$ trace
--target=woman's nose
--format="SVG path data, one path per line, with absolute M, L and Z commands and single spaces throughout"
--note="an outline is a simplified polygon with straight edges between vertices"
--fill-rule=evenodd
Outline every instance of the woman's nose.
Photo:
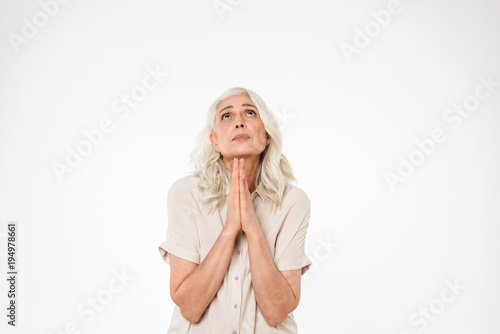
M 238 118 L 236 121 L 236 128 L 244 128 L 245 126 L 243 122 L 242 118 Z

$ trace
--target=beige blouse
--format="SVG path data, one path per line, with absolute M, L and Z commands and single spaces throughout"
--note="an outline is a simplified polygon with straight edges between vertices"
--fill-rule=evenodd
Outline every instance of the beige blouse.
M 238 334 L 297 333 L 297 325 L 291 312 L 283 323 L 275 327 L 270 327 L 266 322 L 256 302 L 252 286 L 247 239 L 245 233 L 239 233 L 236 239 L 233 254 L 225 276 L 217 293 L 198 323 L 190 323 L 181 315 L 179 306 L 175 307 L 168 332 L 172 334 Z M 207 255 L 221 232 L 225 222 L 227 210 L 227 203 L 209 214 L 207 206 L 202 204 L 201 194 L 197 187 L 197 178 L 191 175 L 177 180 L 170 188 L 167 196 L 168 218 L 168 226 L 166 240 L 159 245 L 159 252 L 165 262 L 170 263 L 170 254 L 195 263 L 200 264 Z M 304 274 L 312 263 L 305 253 L 305 240 L 310 214 L 310 202 L 306 192 L 290 184 L 282 202 L 282 208 L 273 214 L 271 206 L 263 201 L 256 190 L 251 194 L 257 217 L 276 265 L 279 271 L 301 269 Z M 229 191 L 227 186 L 226 197 Z

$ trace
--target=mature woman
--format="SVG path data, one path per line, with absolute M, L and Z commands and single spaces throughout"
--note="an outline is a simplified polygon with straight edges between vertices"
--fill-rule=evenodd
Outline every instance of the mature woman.
M 301 277 L 312 263 L 303 250 L 310 213 L 310 201 L 305 192 L 291 184 L 295 179 L 288 161 L 281 152 L 281 137 L 277 123 L 261 98 L 251 90 L 236 87 L 227 90 L 210 106 L 207 125 L 200 135 L 199 147 L 192 154 L 196 172 L 174 182 L 168 193 L 168 227 L 166 240 L 159 246 L 160 254 L 170 266 L 170 295 L 176 305 L 168 333 L 217 333 L 298 333 L 292 312 L 299 305 Z

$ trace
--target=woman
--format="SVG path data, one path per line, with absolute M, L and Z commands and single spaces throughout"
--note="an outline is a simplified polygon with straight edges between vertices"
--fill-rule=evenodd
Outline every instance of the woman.
M 251 90 L 236 87 L 227 90 L 210 106 L 207 125 L 199 136 L 199 147 L 191 155 L 195 165 L 195 172 L 174 182 L 168 193 L 168 227 L 166 240 L 159 246 L 160 254 L 170 266 L 170 295 L 176 305 L 168 333 L 234 333 L 298 333 L 292 312 L 299 304 L 301 275 L 309 269 L 311 262 L 304 252 L 304 243 L 310 215 L 310 201 L 305 192 L 291 184 L 295 179 L 288 161 L 281 153 L 281 137 L 277 123 L 261 98 Z

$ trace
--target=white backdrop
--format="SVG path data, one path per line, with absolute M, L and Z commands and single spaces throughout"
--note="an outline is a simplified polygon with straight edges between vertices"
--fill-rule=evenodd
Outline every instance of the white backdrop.
M 0 212 L 2 333 L 166 333 L 174 306 L 169 295 L 169 267 L 158 254 L 158 245 L 165 239 L 167 227 L 166 195 L 171 183 L 192 171 L 188 158 L 212 101 L 228 87 L 240 86 L 255 90 L 278 116 L 284 140 L 283 152 L 291 162 L 299 185 L 311 198 L 312 208 L 306 247 L 314 265 L 303 278 L 301 302 L 295 314 L 301 333 L 397 334 L 436 333 L 500 333 L 500 209 L 500 113 L 500 1 L 492 0 L 265 1 L 261 0 L 127 1 L 2 0 L 0 10 Z M 7 223 L 17 222 L 16 247 L 16 327 L 8 326 Z

